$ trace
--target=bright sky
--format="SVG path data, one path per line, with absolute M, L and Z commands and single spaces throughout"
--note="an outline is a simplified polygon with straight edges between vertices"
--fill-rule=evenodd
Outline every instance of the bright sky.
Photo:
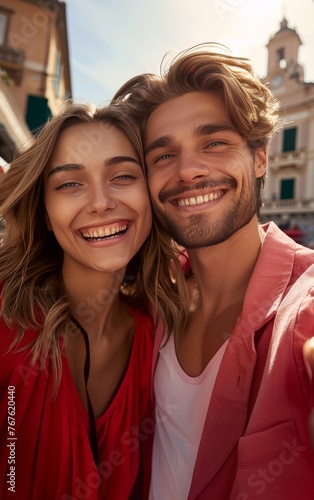
M 281 20 L 285 14 L 290 28 L 296 29 L 303 43 L 299 52 L 299 62 L 304 65 L 306 81 L 314 81 L 314 0 L 160 0 L 156 1 L 144 0 L 66 0 L 73 97 L 79 100 L 92 101 L 99 105 L 107 104 L 117 89 L 128 79 L 140 73 L 149 72 L 158 73 L 162 57 L 170 51 L 179 51 L 202 42 L 219 42 L 229 47 L 234 55 L 248 57 L 253 63 L 257 76 L 265 77 L 267 69 L 267 52 L 266 45 L 271 37 L 279 30 Z

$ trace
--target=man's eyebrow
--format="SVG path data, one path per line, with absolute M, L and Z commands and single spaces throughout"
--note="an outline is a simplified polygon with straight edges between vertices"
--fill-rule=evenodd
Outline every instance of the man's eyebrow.
M 171 142 L 171 136 L 163 136 L 159 138 L 158 138 L 146 147 L 145 148 L 145 155 L 147 155 L 153 151 L 160 148 L 167 147 Z
M 228 131 L 236 133 L 238 133 L 236 129 L 231 123 L 219 122 L 217 123 L 205 123 L 196 128 L 194 132 L 196 136 L 200 136 L 209 135 L 219 132 L 224 131 Z
M 229 123 L 219 122 L 217 123 L 205 123 L 197 127 L 193 132 L 196 137 L 201 136 L 210 135 L 216 133 L 216 132 L 227 131 L 238 133 L 234 126 Z M 146 147 L 145 148 L 145 155 L 147 155 L 153 151 L 160 148 L 167 147 L 172 141 L 172 136 L 166 135 L 158 138 Z
M 78 164 L 66 164 L 62 165 L 59 165 L 53 168 L 48 172 L 47 179 L 52 175 L 56 174 L 60 172 L 66 172 L 82 170 L 83 168 L 85 168 Z

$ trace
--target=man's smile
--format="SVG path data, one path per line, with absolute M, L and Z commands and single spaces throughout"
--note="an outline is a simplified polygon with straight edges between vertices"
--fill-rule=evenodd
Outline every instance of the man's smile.
M 225 190 L 218 190 L 220 191 L 216 191 L 203 195 L 199 195 L 195 197 L 182 198 L 177 200 L 178 207 L 179 206 L 193 206 L 203 204 L 209 202 L 214 201 L 223 196 L 225 192 Z

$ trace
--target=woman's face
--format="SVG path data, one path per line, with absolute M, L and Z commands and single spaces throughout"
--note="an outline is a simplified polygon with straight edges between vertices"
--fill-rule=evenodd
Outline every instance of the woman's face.
M 56 238 L 64 253 L 63 267 L 78 272 L 86 269 L 103 272 L 112 272 L 125 269 L 128 263 L 140 248 L 150 232 L 152 220 L 150 201 L 145 178 L 135 149 L 126 136 L 114 126 L 100 122 L 87 124 L 76 124 L 62 131 L 59 137 L 45 172 L 45 202 L 48 228 L 54 232 Z

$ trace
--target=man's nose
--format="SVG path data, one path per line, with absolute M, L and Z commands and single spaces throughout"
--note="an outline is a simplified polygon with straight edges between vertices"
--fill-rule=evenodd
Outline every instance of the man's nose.
M 205 163 L 204 159 L 198 154 L 194 152 L 183 152 L 178 159 L 176 167 L 175 178 L 176 182 L 192 183 L 204 177 L 209 175 L 209 166 Z

